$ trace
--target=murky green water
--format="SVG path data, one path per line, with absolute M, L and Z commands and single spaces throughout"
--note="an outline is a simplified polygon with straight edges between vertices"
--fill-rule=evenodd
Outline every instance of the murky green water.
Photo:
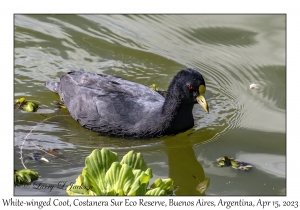
M 286 20 L 284 15 L 106 15 L 16 15 L 14 31 L 14 68 L 14 87 L 15 99 L 22 97 L 39 103 L 41 107 L 37 113 L 26 113 L 16 109 L 14 113 L 14 127 L 15 169 L 22 169 L 19 152 L 24 138 L 33 127 L 43 120 L 48 119 L 38 125 L 22 148 L 24 156 L 37 150 L 35 146 L 48 150 L 59 147 L 63 152 L 63 160 L 46 156 L 50 163 L 39 163 L 26 160 L 25 166 L 41 174 L 39 181 L 45 184 L 55 185 L 73 182 L 83 169 L 85 158 L 93 149 L 107 147 L 118 153 L 121 157 L 131 149 L 142 153 L 149 167 L 153 169 L 154 178 L 172 177 L 178 186 L 177 195 L 198 195 L 196 187 L 205 177 L 210 179 L 210 186 L 205 190 L 205 195 L 286 195 L 286 87 L 285 34 Z M 166 89 L 175 74 L 186 67 L 191 67 L 200 71 L 206 80 L 207 88 L 206 97 L 210 107 L 210 114 L 205 113 L 199 105 L 194 107 L 195 128 L 180 134 L 142 141 L 135 141 L 101 136 L 83 128 L 71 118 L 66 110 L 58 110 L 55 105 L 59 101 L 59 97 L 44 87 L 43 82 L 57 80 L 64 73 L 82 68 L 88 71 L 116 75 L 140 83 L 148 85 L 155 83 L 162 89 Z M 216 159 L 226 155 L 254 165 L 253 170 L 246 172 L 229 168 L 220 168 L 216 166 Z M 15 195 L 66 195 L 65 191 L 57 188 L 36 190 L 33 186 L 15 188 Z M 258 90 L 248 88 L 253 82 L 261 85 Z

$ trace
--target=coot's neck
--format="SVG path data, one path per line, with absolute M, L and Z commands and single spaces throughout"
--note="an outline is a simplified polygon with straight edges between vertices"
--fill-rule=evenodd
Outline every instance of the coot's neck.
M 174 134 L 185 131 L 193 127 L 194 125 L 194 120 L 193 116 L 192 111 L 194 104 L 195 103 L 189 103 L 185 101 L 182 97 L 184 94 L 181 93 L 174 83 L 174 81 L 172 81 L 168 90 L 164 104 L 162 110 L 163 119 L 165 120 L 164 125 L 164 134 Z

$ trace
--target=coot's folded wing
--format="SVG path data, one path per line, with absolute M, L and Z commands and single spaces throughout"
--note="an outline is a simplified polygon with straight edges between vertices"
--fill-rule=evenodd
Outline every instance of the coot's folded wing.
M 146 115 L 148 119 L 154 119 L 158 116 L 165 99 L 159 94 L 146 86 L 129 81 L 122 78 L 112 76 L 90 73 L 82 70 L 75 72 L 71 72 L 62 76 L 59 84 L 57 88 L 57 91 L 73 118 L 77 120 L 83 126 L 90 129 L 105 133 L 130 132 L 134 133 L 141 132 L 141 129 L 147 129 L 143 124 L 147 125 L 151 124 L 145 118 Z

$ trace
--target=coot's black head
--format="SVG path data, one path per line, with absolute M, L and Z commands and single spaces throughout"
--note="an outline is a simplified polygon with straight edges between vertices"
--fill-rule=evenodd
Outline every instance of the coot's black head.
M 204 96 L 206 91 L 205 82 L 203 76 L 197 71 L 193 69 L 188 68 L 184 70 L 182 70 L 173 78 L 169 90 L 172 94 L 176 95 L 181 102 L 186 103 L 194 103 L 192 104 L 199 103 L 207 113 L 208 111 L 209 113 L 209 108 Z

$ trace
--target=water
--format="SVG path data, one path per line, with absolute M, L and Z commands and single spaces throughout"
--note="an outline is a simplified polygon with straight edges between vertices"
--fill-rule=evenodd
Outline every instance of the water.
M 15 188 L 14 195 L 66 195 L 65 191 L 59 188 L 60 184 L 73 182 L 81 172 L 85 158 L 93 149 L 106 147 L 118 153 L 120 158 L 130 150 L 142 153 L 148 165 L 153 171 L 154 179 L 171 177 L 178 187 L 175 195 L 198 195 L 197 186 L 205 177 L 210 179 L 210 185 L 205 191 L 204 195 L 286 195 L 286 83 L 285 36 L 286 20 L 284 15 L 15 15 L 14 24 L 14 99 L 24 97 L 29 100 L 38 102 L 41 108 L 35 113 L 27 113 L 14 109 L 14 169 L 22 169 L 19 152 L 24 138 L 32 128 L 37 126 L 29 136 L 30 142 L 25 142 L 23 149 L 24 156 L 37 150 L 36 146 L 47 150 L 59 147 L 63 152 L 63 160 L 44 155 L 49 159 L 50 163 L 39 163 L 25 160 L 26 167 L 36 171 L 41 175 L 39 182 L 56 186 L 52 190 L 38 189 L 33 186 Z M 64 73 L 82 68 L 88 71 L 119 76 L 145 85 L 156 84 L 162 89 L 166 89 L 175 74 L 186 67 L 195 68 L 203 74 L 207 85 L 206 98 L 210 108 L 210 114 L 205 113 L 200 106 L 195 105 L 193 112 L 195 120 L 194 128 L 175 136 L 169 136 L 142 141 L 137 141 L 101 136 L 83 128 L 71 118 L 66 110 L 56 108 L 59 97 L 44 87 L 45 81 L 56 81 Z M 253 170 L 246 172 L 229 168 L 220 168 L 216 166 L 216 159 L 226 155 L 254 165 Z M 251 83 L 259 84 L 261 89 L 249 89 Z M 68 115 L 63 117 L 54 117 L 57 115 Z

